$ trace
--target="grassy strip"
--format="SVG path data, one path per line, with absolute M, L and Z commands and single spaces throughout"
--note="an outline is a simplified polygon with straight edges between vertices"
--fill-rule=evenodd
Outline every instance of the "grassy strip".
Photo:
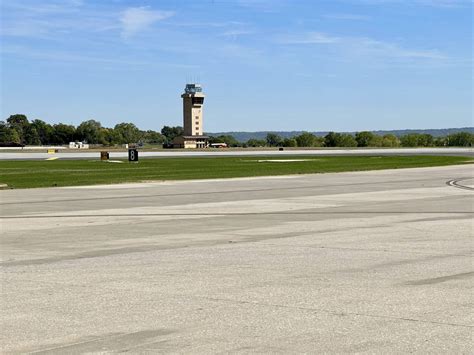
M 301 157 L 293 156 L 284 158 L 268 157 L 256 157 L 210 157 L 141 159 L 139 163 L 118 163 L 84 160 L 26 161 L 0 161 L 0 183 L 5 183 L 12 188 L 25 188 L 103 184 L 158 180 L 176 180 L 245 177 L 279 175 L 320 173 L 407 168 L 420 167 L 441 166 L 474 162 L 471 158 L 448 156 L 371 156 Z M 267 160 L 287 160 L 301 159 L 303 161 L 275 162 Z

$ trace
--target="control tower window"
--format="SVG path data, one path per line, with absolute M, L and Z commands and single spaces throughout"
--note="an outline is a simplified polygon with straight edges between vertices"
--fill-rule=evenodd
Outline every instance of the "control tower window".
M 197 104 L 202 105 L 204 101 L 204 98 L 202 97 L 193 97 L 192 100 L 192 104 L 195 105 Z

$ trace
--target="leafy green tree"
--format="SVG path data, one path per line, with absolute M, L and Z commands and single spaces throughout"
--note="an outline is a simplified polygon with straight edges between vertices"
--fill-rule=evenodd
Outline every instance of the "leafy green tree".
M 357 146 L 360 147 L 369 147 L 371 142 L 373 139 L 375 135 L 371 132 L 367 131 L 357 132 L 355 138 L 357 142 Z
M 36 127 L 29 125 L 26 129 L 24 135 L 24 144 L 33 145 L 41 145 L 42 143 Z
M 283 140 L 282 145 L 282 146 L 287 147 L 297 147 L 297 143 L 296 139 L 292 138 L 287 138 Z
M 52 138 L 52 143 L 55 144 L 62 144 L 62 145 L 70 143 L 72 141 L 74 141 L 76 129 L 74 126 L 60 123 L 58 124 L 53 125 L 53 128 L 54 132 Z
M 474 134 L 473 134 L 466 132 L 461 132 L 453 134 L 447 136 L 447 144 L 450 146 L 468 147 L 474 145 Z
M 217 136 L 209 136 L 208 141 L 210 143 L 222 143 Z
M 53 144 L 52 143 L 54 139 L 53 137 L 54 135 L 54 128 L 49 124 L 41 120 L 37 119 L 35 119 L 30 123 L 30 127 L 34 128 L 37 132 L 40 143 L 41 144 L 45 145 L 49 144 Z M 33 143 L 28 143 L 31 144 L 35 144 Z
M 448 145 L 448 142 L 447 137 L 435 137 L 434 140 L 434 146 L 439 147 L 444 147 Z
M 20 137 L 18 133 L 15 129 L 11 129 L 10 142 L 15 143 L 21 143 L 21 141 Z
M 323 147 L 324 145 L 324 137 L 321 137 L 315 136 L 314 147 Z
M 84 141 L 90 144 L 99 144 L 99 134 L 102 127 L 100 122 L 93 120 L 83 121 L 77 128 L 76 131 L 77 138 L 81 141 Z
M 313 147 L 315 144 L 316 140 L 316 136 L 308 132 L 303 132 L 303 133 L 295 137 L 296 142 L 298 147 Z
M 161 131 L 161 134 L 165 137 L 167 142 L 171 142 L 175 137 L 182 136 L 184 133 L 183 127 L 177 126 L 174 127 L 164 126 Z
M 418 145 L 418 134 L 409 134 L 401 136 L 400 141 L 402 146 L 405 147 L 417 147 Z
M 429 147 L 434 145 L 434 139 L 432 135 L 428 134 L 421 134 L 419 140 L 419 146 L 425 147 Z
M 117 131 L 111 128 L 106 128 L 102 127 L 99 129 L 98 136 L 98 143 L 104 145 L 111 146 L 119 144 L 122 144 L 124 140 L 120 133 Z
M 20 137 L 17 131 L 9 126 L 8 124 L 3 121 L 0 121 L 0 143 L 21 143 Z
M 340 138 L 340 133 L 330 132 L 324 137 L 325 143 L 324 145 L 327 147 L 336 147 Z
M 357 142 L 353 136 L 349 134 L 344 134 L 332 132 L 330 132 L 324 137 L 325 141 L 325 146 L 330 147 L 355 147 L 357 146 Z
M 434 144 L 434 139 L 432 135 L 428 134 L 411 133 L 406 135 L 405 135 L 400 138 L 401 144 L 402 146 L 407 147 L 426 147 L 433 146 Z
M 400 146 L 400 142 L 398 138 L 395 135 L 391 134 L 387 134 L 382 137 L 381 147 L 398 147 Z
M 374 139 L 372 141 L 370 146 L 373 147 L 381 147 L 383 142 L 383 137 L 378 135 L 375 135 Z
M 273 147 L 281 146 L 282 144 L 282 138 L 278 135 L 274 133 L 268 133 L 266 137 L 266 142 L 268 146 Z
M 7 123 L 10 128 L 16 131 L 19 137 L 20 141 L 19 143 L 25 144 L 25 137 L 27 129 L 29 126 L 29 122 L 26 116 L 22 114 L 14 114 L 7 118 Z
M 143 133 L 143 139 L 145 143 L 152 144 L 160 144 L 164 142 L 165 138 L 163 135 L 158 132 L 151 130 L 147 130 L 147 131 Z
M 139 129 L 132 123 L 120 123 L 115 126 L 114 129 L 122 138 L 122 143 L 135 143 L 139 141 L 141 137 L 141 133 Z
M 363 132 L 358 132 L 355 137 L 355 139 L 357 142 L 357 146 L 360 147 L 373 147 L 382 146 L 382 141 L 383 141 L 382 137 L 379 136 L 371 132 L 367 131 L 361 131 Z
M 353 136 L 349 134 L 341 134 L 340 140 L 337 146 L 344 147 L 355 147 L 357 146 L 357 142 Z
M 249 139 L 246 144 L 249 147 L 262 147 L 266 146 L 266 142 L 265 140 L 255 139 Z
M 242 145 L 242 144 L 231 135 L 222 135 L 224 136 L 219 136 L 219 138 L 223 139 L 226 144 L 231 147 L 238 147 Z

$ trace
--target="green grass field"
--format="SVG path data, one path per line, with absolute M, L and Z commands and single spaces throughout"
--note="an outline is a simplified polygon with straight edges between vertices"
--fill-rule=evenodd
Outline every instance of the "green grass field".
M 119 163 L 84 160 L 24 161 L 0 161 L 0 183 L 6 184 L 11 188 L 25 188 L 103 184 L 147 181 L 223 178 L 320 173 L 423 167 L 463 164 L 474 161 L 473 159 L 466 157 L 440 156 L 370 156 L 313 157 L 295 156 L 282 158 L 270 157 L 204 157 L 182 158 L 157 158 L 143 159 L 136 163 Z M 275 160 L 293 160 L 300 159 L 304 161 L 275 162 Z

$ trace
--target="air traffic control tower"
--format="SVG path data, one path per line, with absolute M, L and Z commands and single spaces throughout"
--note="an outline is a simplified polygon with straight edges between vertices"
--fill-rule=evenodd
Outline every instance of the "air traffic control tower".
M 207 147 L 207 143 L 208 137 L 203 135 L 203 107 L 205 95 L 203 94 L 201 85 L 193 83 L 194 84 L 187 84 L 184 92 L 181 96 L 183 100 L 183 121 L 184 135 L 180 137 L 176 137 L 173 141 L 173 148 L 203 148 Z

